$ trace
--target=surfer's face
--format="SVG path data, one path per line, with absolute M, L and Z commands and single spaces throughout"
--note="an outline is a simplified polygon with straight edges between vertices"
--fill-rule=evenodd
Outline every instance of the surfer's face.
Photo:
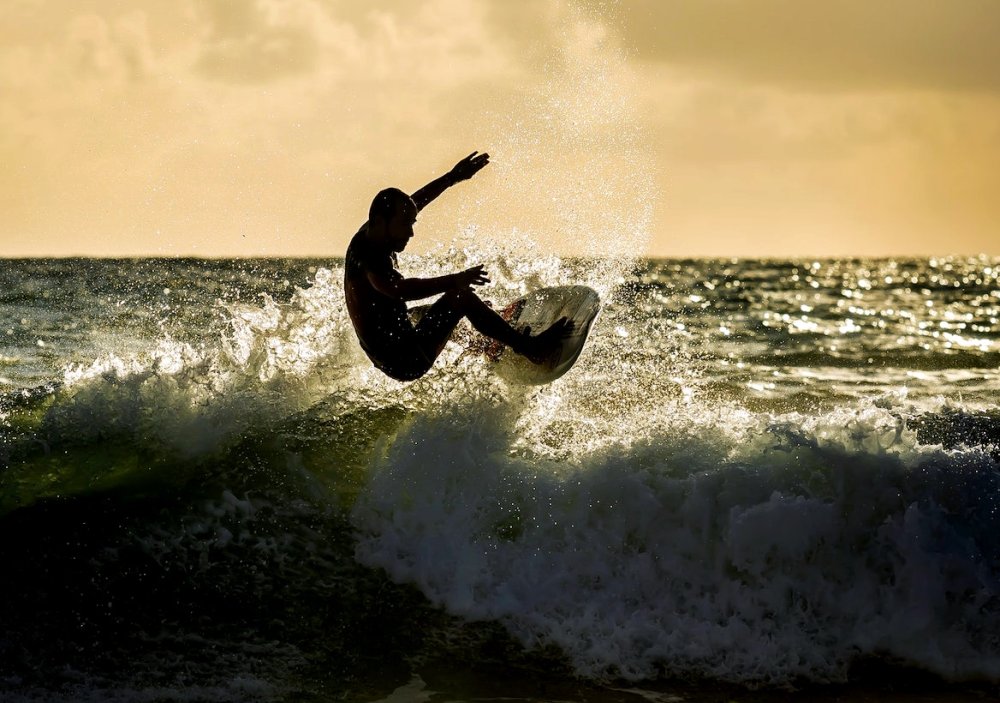
M 413 227 L 416 220 L 417 210 L 415 205 L 411 202 L 404 202 L 395 211 L 387 223 L 386 234 L 392 250 L 398 252 L 403 251 L 409 240 L 414 236 Z

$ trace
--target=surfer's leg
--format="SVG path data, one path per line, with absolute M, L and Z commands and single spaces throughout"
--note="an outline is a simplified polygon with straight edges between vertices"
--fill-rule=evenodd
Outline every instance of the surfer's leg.
M 516 352 L 532 358 L 546 355 L 553 349 L 571 328 L 565 317 L 539 335 L 533 336 L 516 330 L 499 314 L 468 287 L 447 292 L 434 304 L 418 325 L 418 335 L 425 341 L 424 352 L 433 358 L 439 355 L 461 317 L 466 317 L 477 331 L 510 347 Z
M 419 345 L 423 353 L 432 363 L 440 354 L 464 315 L 460 308 L 449 295 L 445 294 L 426 310 L 417 323 L 416 328 L 416 333 Z
M 383 347 L 376 354 L 366 351 L 373 364 L 383 372 L 394 379 L 404 381 L 412 381 L 424 375 L 433 365 L 434 358 L 429 358 L 424 351 L 417 330 L 409 324 L 403 324 L 395 328 L 392 333 L 395 338 L 395 344 Z

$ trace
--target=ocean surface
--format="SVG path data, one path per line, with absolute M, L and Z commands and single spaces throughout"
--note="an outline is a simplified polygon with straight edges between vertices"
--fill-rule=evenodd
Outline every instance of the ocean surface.
M 795 260 L 572 260 L 464 249 L 401 257 L 401 269 L 419 276 L 484 262 L 494 279 L 481 293 L 499 306 L 540 286 L 581 282 L 599 291 L 605 304 L 576 368 L 548 387 L 507 386 L 461 334 L 424 380 L 395 383 L 374 369 L 360 351 L 345 313 L 340 260 L 4 260 L 0 271 L 0 701 L 694 701 L 737 700 L 944 701 L 993 699 L 1000 691 L 1000 259 Z

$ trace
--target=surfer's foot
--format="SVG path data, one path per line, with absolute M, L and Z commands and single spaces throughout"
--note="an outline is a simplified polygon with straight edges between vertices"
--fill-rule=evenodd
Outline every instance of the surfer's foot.
M 543 363 L 557 351 L 563 342 L 573 331 L 573 323 L 564 316 L 558 320 L 543 332 L 534 336 L 530 336 L 530 328 L 525 331 L 525 341 L 521 349 L 514 350 L 536 363 Z

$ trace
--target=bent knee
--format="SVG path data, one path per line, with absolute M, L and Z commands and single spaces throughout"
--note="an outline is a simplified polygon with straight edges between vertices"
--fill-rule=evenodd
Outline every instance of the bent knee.
M 453 288 L 446 292 L 443 297 L 451 304 L 458 309 L 466 309 L 476 296 L 470 287 Z

